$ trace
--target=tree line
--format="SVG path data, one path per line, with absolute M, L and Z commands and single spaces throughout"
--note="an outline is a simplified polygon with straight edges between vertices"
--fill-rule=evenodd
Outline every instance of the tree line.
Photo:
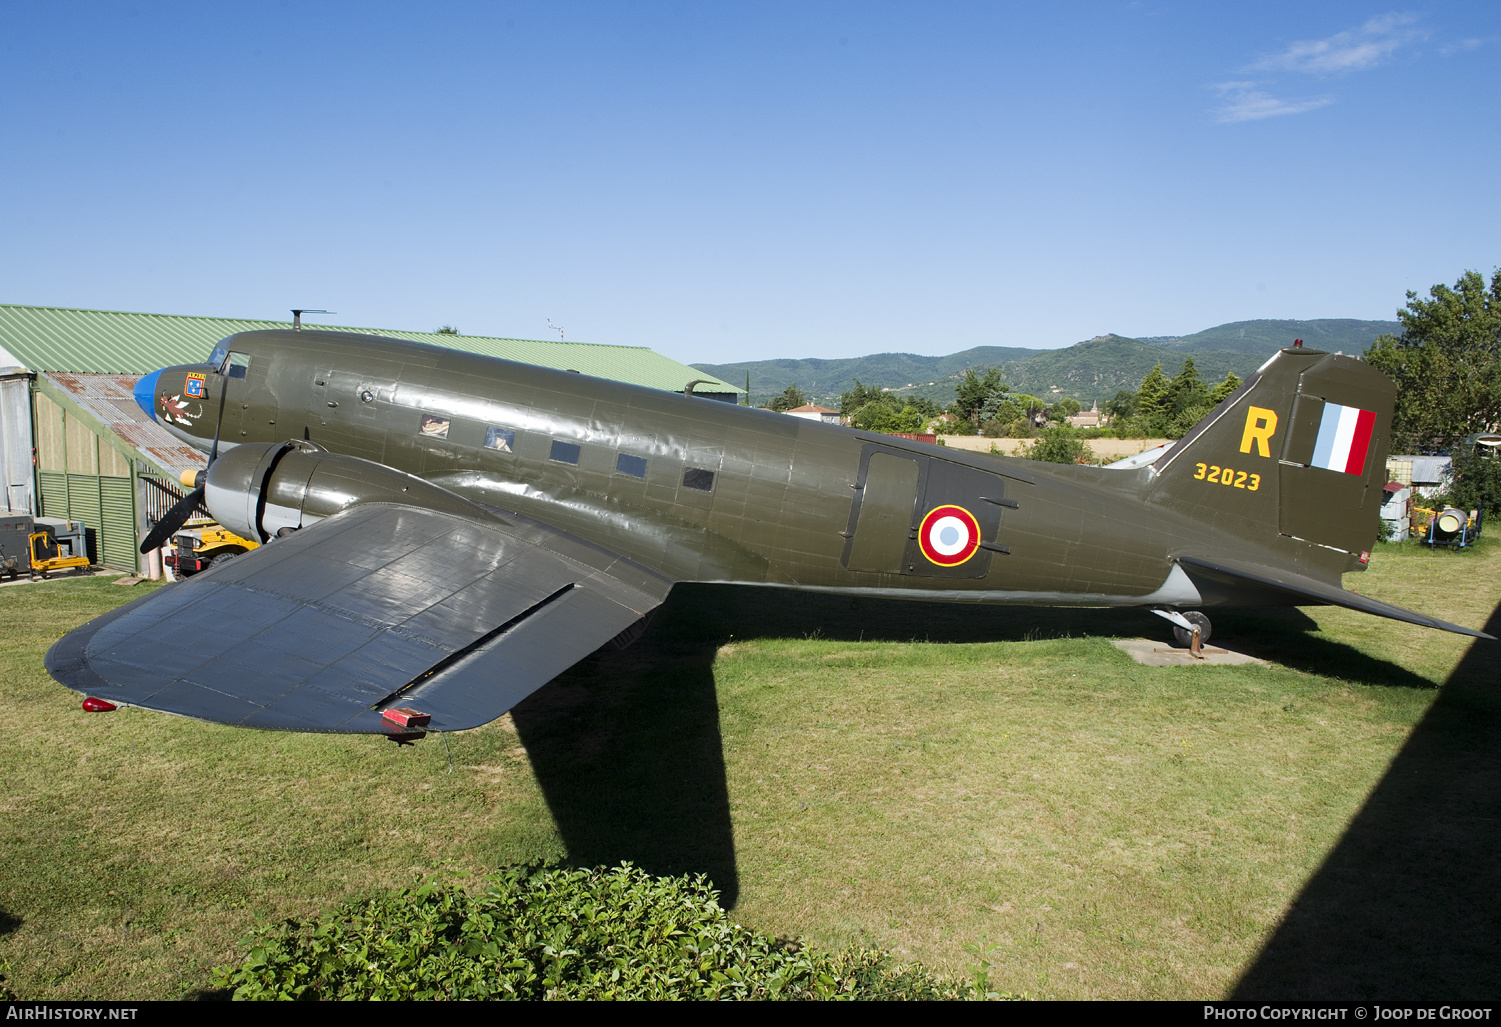
M 1083 406 L 1074 398 L 1060 398 L 1050 402 L 1033 395 L 1011 391 L 998 368 L 967 369 L 955 389 L 955 400 L 945 408 L 929 398 L 905 396 L 855 380 L 854 388 L 840 395 L 840 415 L 851 426 L 878 432 L 919 432 L 945 413 L 950 418 L 941 430 L 948 434 L 1017 438 L 1031 438 L 1079 413 Z M 1179 437 L 1241 383 L 1233 373 L 1212 387 L 1206 386 L 1189 356 L 1172 379 L 1163 372 L 1160 362 L 1146 375 L 1137 390 L 1122 390 L 1100 408 L 1110 423 L 1103 433 L 1120 437 Z M 784 412 L 806 404 L 806 397 L 794 382 L 766 405 L 768 409 Z
M 1397 402 L 1392 434 L 1392 453 L 1450 454 L 1453 478 L 1442 500 L 1464 508 L 1497 512 L 1501 505 L 1501 455 L 1492 455 L 1469 441 L 1477 434 L 1501 431 L 1501 269 L 1497 269 L 1488 284 L 1478 271 L 1465 271 L 1453 286 L 1433 285 L 1426 300 L 1409 290 L 1406 307 L 1397 314 L 1403 328 L 1401 336 L 1383 335 L 1364 353 L 1366 361 L 1389 376 L 1397 385 Z

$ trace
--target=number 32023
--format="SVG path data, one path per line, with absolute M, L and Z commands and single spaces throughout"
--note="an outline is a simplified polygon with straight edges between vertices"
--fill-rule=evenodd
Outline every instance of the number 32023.
M 1201 463 L 1196 463 L 1197 471 L 1194 477 L 1198 480 L 1255 491 L 1259 489 L 1261 476 L 1257 474 Z

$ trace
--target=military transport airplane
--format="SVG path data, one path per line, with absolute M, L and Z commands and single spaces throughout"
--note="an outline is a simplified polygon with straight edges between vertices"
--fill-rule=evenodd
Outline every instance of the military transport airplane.
M 171 367 L 142 378 L 136 398 L 161 425 L 210 454 L 209 467 L 142 546 L 162 545 L 201 501 L 226 528 L 268 544 L 72 631 L 47 654 L 48 671 L 95 704 L 126 704 L 246 727 L 383 734 L 472 728 L 490 721 L 603 644 L 633 640 L 676 582 L 708 582 L 969 603 L 1146 607 L 1206 639 L 1209 606 L 1334 605 L 1469 635 L 1491 637 L 1342 589 L 1342 574 L 1364 569 L 1377 531 L 1395 387 L 1361 360 L 1294 347 L 1282 350 L 1149 467 L 1101 469 L 983 456 L 719 402 L 526 365 L 400 340 L 331 332 L 279 330 L 230 335 L 202 365 Z

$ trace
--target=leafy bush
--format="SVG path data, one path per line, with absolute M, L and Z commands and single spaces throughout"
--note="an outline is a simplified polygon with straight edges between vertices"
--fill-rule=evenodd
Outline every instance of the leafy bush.
M 974 982 L 952 983 L 915 964 L 895 965 L 888 953 L 853 949 L 837 956 L 754 932 L 731 922 L 704 878 L 657 878 L 627 864 L 610 870 L 528 866 L 514 868 L 488 879 L 488 887 L 477 896 L 436 882 L 348 903 L 317 919 L 262 929 L 246 941 L 250 948 L 239 967 L 216 969 L 218 985 L 232 989 L 236 999 L 744 999 L 767 998 L 850 999 L 917 999 L 1010 997 L 991 992 L 983 965 Z
M 1019 450 L 1018 455 L 1028 459 L 1067 464 L 1093 460 L 1093 452 L 1078 436 L 1076 429 L 1066 426 L 1049 426 L 1035 442 Z
M 1501 510 L 1501 457 L 1478 454 L 1464 454 L 1456 453 L 1452 459 L 1452 477 L 1445 500 L 1464 509 L 1484 509 L 1488 515 Z

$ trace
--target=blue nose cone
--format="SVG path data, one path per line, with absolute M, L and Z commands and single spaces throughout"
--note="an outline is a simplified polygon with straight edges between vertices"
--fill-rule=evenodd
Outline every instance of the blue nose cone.
M 140 378 L 133 391 L 134 398 L 142 410 L 154 421 L 156 420 L 155 398 L 157 383 L 162 370 L 158 370 Z

